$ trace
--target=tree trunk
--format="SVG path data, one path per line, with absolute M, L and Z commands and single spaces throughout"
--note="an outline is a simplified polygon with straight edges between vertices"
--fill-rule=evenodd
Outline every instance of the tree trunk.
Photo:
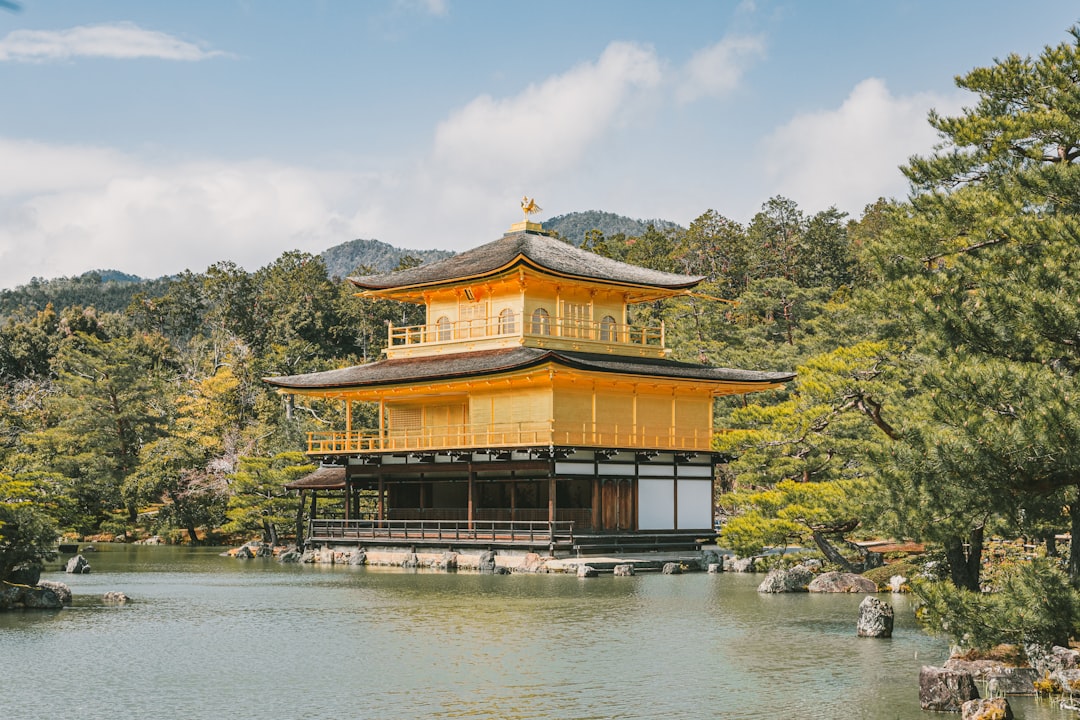
M 852 565 L 836 548 L 821 531 L 815 531 L 811 534 L 815 543 L 827 560 L 843 568 L 845 572 L 854 573 L 856 571 Z
M 971 590 L 976 592 L 980 591 L 980 574 L 984 528 L 980 526 L 971 530 L 969 537 L 969 548 L 965 552 L 963 540 L 959 535 L 950 536 L 945 540 L 944 545 L 952 582 L 956 587 Z

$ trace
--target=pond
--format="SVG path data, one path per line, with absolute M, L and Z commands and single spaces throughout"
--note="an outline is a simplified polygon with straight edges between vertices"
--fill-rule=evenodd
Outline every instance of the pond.
M 219 556 L 220 549 L 124 546 L 104 546 L 86 555 L 94 571 L 88 575 L 44 574 L 72 586 L 76 603 L 61 611 L 20 611 L 0 614 L 0 694 L 5 718 L 57 715 L 85 720 L 128 718 L 225 718 L 232 720 L 279 718 L 475 718 L 511 720 L 530 718 L 942 718 L 919 709 L 917 683 L 920 665 L 943 663 L 948 645 L 918 630 L 908 596 L 885 596 L 897 610 L 892 640 L 857 638 L 854 631 L 860 595 L 763 595 L 755 592 L 762 575 L 701 573 L 582 579 L 568 575 L 487 575 L 394 569 L 283 565 L 269 558 L 243 561 Z M 1014 699 L 1017 716 L 1028 720 L 1072 717 L 1045 701 Z M 134 600 L 126 606 L 104 606 L 100 597 L 109 590 L 123 591 Z

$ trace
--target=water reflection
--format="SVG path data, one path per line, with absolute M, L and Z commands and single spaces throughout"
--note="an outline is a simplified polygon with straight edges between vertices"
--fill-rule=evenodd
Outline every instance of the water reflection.
M 765 596 L 755 593 L 760 576 L 698 574 L 585 579 L 567 576 L 495 576 L 338 567 L 283 566 L 271 560 L 240 561 L 218 557 L 215 550 L 120 547 L 89 556 L 94 573 L 83 576 L 49 575 L 73 586 L 77 606 L 57 613 L 0 614 L 0 686 L 6 718 L 61 713 L 80 718 L 152 717 L 169 718 L 565 718 L 913 718 L 935 717 L 919 711 L 916 680 L 920 664 L 942 662 L 945 643 L 925 636 L 915 626 L 906 598 L 892 598 L 897 610 L 896 636 L 887 642 L 854 637 L 859 596 Z M 104 606 L 99 599 L 106 590 L 122 590 L 135 600 L 126 607 Z M 1019 704 L 1021 718 L 1066 718 L 1048 708 Z

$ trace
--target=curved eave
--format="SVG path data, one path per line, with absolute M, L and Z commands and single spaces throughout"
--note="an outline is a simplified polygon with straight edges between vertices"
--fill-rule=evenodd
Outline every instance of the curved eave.
M 474 378 L 494 378 L 527 371 L 543 366 L 569 369 L 588 374 L 611 375 L 643 381 L 683 383 L 708 386 L 715 395 L 748 393 L 780 387 L 794 378 L 795 374 L 750 371 L 630 357 L 600 355 L 528 348 L 467 353 L 452 357 L 442 356 L 408 359 L 384 360 L 366 365 L 298 376 L 264 378 L 265 382 L 279 389 L 281 393 L 323 396 L 343 396 L 351 394 L 367 394 L 382 389 L 406 388 L 421 384 L 443 383 Z
M 520 268 L 525 268 L 538 274 L 560 280 L 571 280 L 604 285 L 622 291 L 628 291 L 633 298 L 643 301 L 679 295 L 699 284 L 704 276 L 686 276 L 688 281 L 678 284 L 665 285 L 636 283 L 595 276 L 561 272 L 541 265 L 524 254 L 520 254 L 511 261 L 495 269 L 447 280 L 436 280 L 392 287 L 366 286 L 361 282 L 362 278 L 348 278 L 349 282 L 362 290 L 358 295 L 364 297 L 390 299 L 423 303 L 425 294 L 433 289 L 449 289 L 491 281 L 501 276 L 510 277 Z

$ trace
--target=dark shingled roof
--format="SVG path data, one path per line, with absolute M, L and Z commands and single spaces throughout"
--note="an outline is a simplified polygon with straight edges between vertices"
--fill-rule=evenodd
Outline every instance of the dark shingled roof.
M 433 263 L 385 274 L 348 278 L 355 286 L 369 290 L 413 287 L 447 282 L 468 277 L 490 275 L 523 262 L 557 274 L 610 282 L 617 284 L 673 289 L 689 288 L 699 283 L 703 277 L 657 271 L 603 257 L 542 234 L 525 231 L 508 233 L 498 240 Z
M 341 489 L 345 488 L 346 470 L 345 466 L 338 466 L 322 465 L 316 471 L 294 481 L 284 484 L 285 489 L 296 490 Z
M 706 366 L 663 359 L 574 352 L 526 347 L 513 348 L 446 355 L 391 359 L 335 370 L 291 376 L 264 378 L 265 382 L 283 389 L 304 390 L 369 387 L 492 374 L 523 369 L 549 362 L 582 370 L 656 377 L 723 382 L 774 384 L 792 380 L 796 376 L 789 372 L 763 372 Z

